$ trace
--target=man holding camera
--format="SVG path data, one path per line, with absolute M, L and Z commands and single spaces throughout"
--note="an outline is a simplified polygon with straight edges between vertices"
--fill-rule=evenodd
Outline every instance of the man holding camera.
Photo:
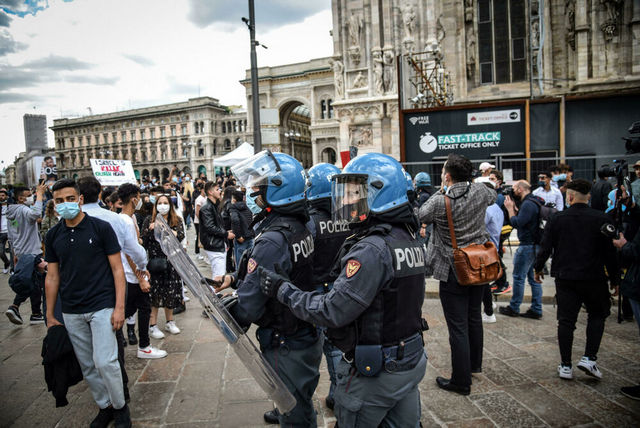
M 611 288 L 615 290 L 620 280 L 619 269 L 615 250 L 611 240 L 601 232 L 602 227 L 610 222 L 606 215 L 588 206 L 591 184 L 583 178 L 567 183 L 566 201 L 570 207 L 566 210 L 551 217 L 545 228 L 540 250 L 534 265 L 536 282 L 543 278 L 542 270 L 547 259 L 553 253 L 551 276 L 555 278 L 557 299 L 558 339 L 562 363 L 558 367 L 559 377 L 565 379 L 573 379 L 571 357 L 574 329 L 582 304 L 586 306 L 588 316 L 586 332 L 587 336 L 584 355 L 576 366 L 590 376 L 600 379 L 602 375 L 596 364 L 597 354 L 604 330 L 605 320 L 610 313 L 610 296 L 607 286 L 607 281 L 611 282 Z
M 516 228 L 519 242 L 513 261 L 513 295 L 509 306 L 500 307 L 498 312 L 504 315 L 515 317 L 520 316 L 535 319 L 542 319 L 542 291 L 541 284 L 534 279 L 533 265 L 535 258 L 535 242 L 539 226 L 540 205 L 544 205 L 544 201 L 540 198 L 531 194 L 531 186 L 526 180 L 520 180 L 513 185 L 513 197 L 506 196 L 504 205 L 508 212 L 511 225 Z M 527 277 L 532 290 L 532 298 L 531 307 L 524 313 L 520 314 L 520 308 L 524 295 L 524 284 Z M 516 207 L 514 198 L 522 202 L 516 214 Z

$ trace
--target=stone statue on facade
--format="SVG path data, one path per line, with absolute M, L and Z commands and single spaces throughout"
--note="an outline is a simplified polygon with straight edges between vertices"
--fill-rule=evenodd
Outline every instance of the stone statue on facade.
M 572 50 L 575 50 L 575 14 L 576 0 L 567 0 L 565 6 L 565 11 L 566 23 L 565 27 L 566 35 L 566 41 L 570 46 Z
M 362 17 L 358 14 L 352 13 L 348 21 L 349 45 L 348 51 L 349 53 L 349 57 L 354 65 L 358 65 L 360 62 L 360 46 L 361 34 L 363 26 L 363 21 Z
M 372 50 L 373 70 L 374 86 L 376 94 L 382 95 L 384 92 L 384 64 L 383 62 L 382 51 L 377 47 Z
M 473 22 L 474 8 L 474 1 L 472 0 L 465 0 L 465 22 L 470 23 L 468 22 Z
M 395 92 L 396 71 L 395 66 L 395 57 L 393 49 L 389 45 L 384 48 L 383 60 L 384 64 L 384 87 L 386 92 Z
M 354 89 L 358 89 L 367 87 L 367 79 L 365 75 L 360 70 L 354 79 L 353 83 L 353 87 Z
M 603 34 L 606 42 L 610 42 L 618 33 L 618 24 L 620 13 L 620 9 L 623 3 L 623 0 L 600 0 L 600 3 L 604 6 L 606 14 L 603 22 L 600 27 Z
M 473 77 L 475 72 L 476 62 L 476 38 L 475 33 L 473 28 L 471 28 L 467 31 L 466 44 L 466 65 L 467 77 L 471 80 Z
M 344 77 L 343 73 L 344 69 L 344 65 L 340 59 L 333 59 L 329 61 L 329 62 L 333 69 L 334 75 L 335 90 L 335 94 L 337 99 L 342 99 L 344 96 Z
M 402 16 L 405 32 L 405 40 L 413 39 L 413 34 L 415 29 L 416 21 L 417 16 L 413 5 L 406 1 L 402 8 Z

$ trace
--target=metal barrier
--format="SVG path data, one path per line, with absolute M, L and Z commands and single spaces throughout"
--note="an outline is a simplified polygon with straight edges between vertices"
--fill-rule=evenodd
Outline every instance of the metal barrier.
M 537 157 L 525 158 L 499 155 L 491 159 L 471 160 L 476 170 L 482 162 L 488 162 L 493 165 L 504 174 L 506 183 L 517 180 L 525 179 L 530 182 L 537 182 L 538 174 L 547 171 L 553 166 L 563 163 L 572 167 L 574 172 L 573 177 L 591 180 L 597 179 L 597 169 L 606 164 L 612 166 L 614 160 L 626 160 L 629 164 L 629 170 L 633 173 L 632 165 L 640 158 L 639 154 L 622 155 L 574 156 Z M 422 162 L 402 162 L 403 167 L 413 176 L 420 172 L 426 172 L 430 174 L 433 186 L 440 186 L 440 178 L 445 159 L 432 161 Z M 527 176 L 527 163 L 529 163 L 529 173 Z

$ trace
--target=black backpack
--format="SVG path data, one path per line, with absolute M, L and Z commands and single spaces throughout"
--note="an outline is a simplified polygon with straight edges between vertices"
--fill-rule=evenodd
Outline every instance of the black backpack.
M 545 203 L 544 205 L 538 197 L 531 198 L 531 200 L 539 206 L 538 225 L 536 230 L 533 243 L 537 245 L 541 243 L 545 227 L 549 219 L 558 212 L 558 210 L 553 203 Z

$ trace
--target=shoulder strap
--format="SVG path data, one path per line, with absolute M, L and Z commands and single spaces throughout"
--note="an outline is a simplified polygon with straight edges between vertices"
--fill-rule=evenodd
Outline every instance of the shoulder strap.
M 450 233 L 452 242 L 452 245 L 453 249 L 457 249 L 457 244 L 455 235 L 453 222 L 452 217 L 451 204 L 450 199 L 446 194 L 445 197 L 445 205 L 448 223 Z

